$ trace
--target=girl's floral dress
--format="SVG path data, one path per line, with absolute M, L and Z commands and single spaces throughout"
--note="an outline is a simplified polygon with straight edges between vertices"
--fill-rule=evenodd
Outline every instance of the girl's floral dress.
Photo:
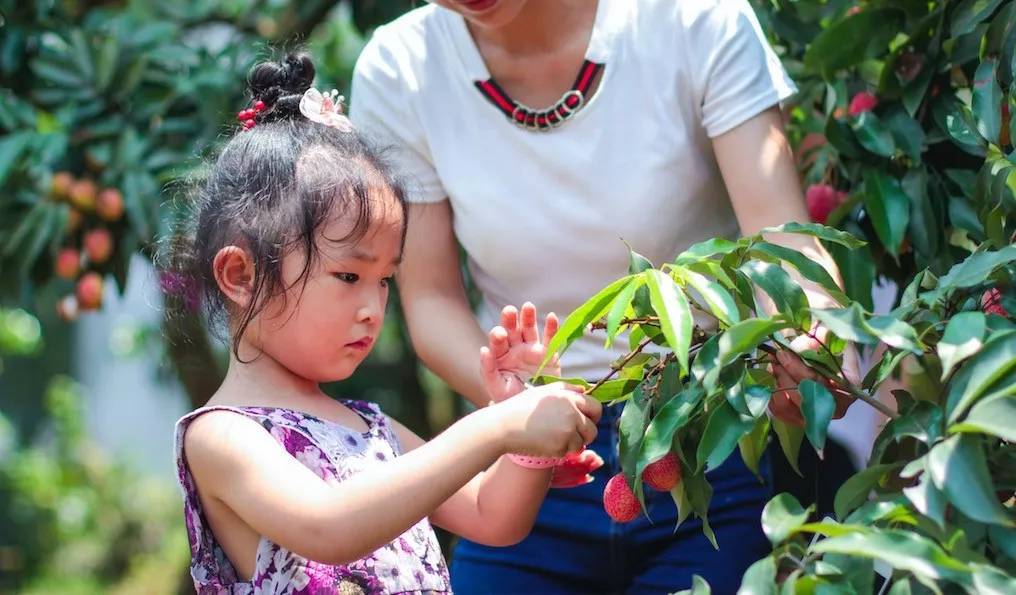
M 231 411 L 255 420 L 296 459 L 328 483 L 337 484 L 361 471 L 399 456 L 401 450 L 394 432 L 386 417 L 375 404 L 357 401 L 342 402 L 363 417 L 370 429 L 363 433 L 295 410 L 261 407 L 207 407 L 196 410 L 177 421 L 175 442 L 178 477 L 183 490 L 185 519 L 191 551 L 191 573 L 199 595 L 223 593 L 233 595 L 260 594 L 273 595 L 338 593 L 344 595 L 385 593 L 438 594 L 451 592 L 447 568 L 435 535 L 427 519 L 422 520 L 398 538 L 364 558 L 344 566 L 333 566 L 308 560 L 262 537 L 257 548 L 254 577 L 240 577 L 220 546 L 207 523 L 183 452 L 184 435 L 190 423 L 202 413 L 215 410 Z

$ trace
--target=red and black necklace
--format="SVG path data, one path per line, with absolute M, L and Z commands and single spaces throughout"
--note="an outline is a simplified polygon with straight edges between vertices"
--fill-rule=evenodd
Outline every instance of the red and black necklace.
M 535 131 L 548 131 L 562 124 L 569 119 L 585 105 L 588 98 L 590 89 L 605 65 L 593 62 L 587 59 L 583 63 L 572 87 L 562 95 L 561 99 L 546 109 L 534 109 L 511 98 L 492 78 L 474 83 L 483 95 L 512 122 L 522 128 Z

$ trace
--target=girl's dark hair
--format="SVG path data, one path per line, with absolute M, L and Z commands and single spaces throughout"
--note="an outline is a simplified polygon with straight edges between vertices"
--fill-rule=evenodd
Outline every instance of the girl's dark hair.
M 161 272 L 162 287 L 168 294 L 185 297 L 184 304 L 201 304 L 212 322 L 233 313 L 230 342 L 237 360 L 239 340 L 252 320 L 273 297 L 285 294 L 281 272 L 282 258 L 291 251 L 301 250 L 306 260 L 296 284 L 305 284 L 319 253 L 317 242 L 320 227 L 337 215 L 352 221 L 351 231 L 343 238 L 327 238 L 328 242 L 355 243 L 363 237 L 384 209 L 399 209 L 405 238 L 405 190 L 377 149 L 360 132 L 345 132 L 306 119 L 298 108 L 303 93 L 314 83 L 315 67 L 306 53 L 289 53 L 279 62 L 264 62 L 254 66 L 247 77 L 251 102 L 263 101 L 266 107 L 256 115 L 256 125 L 247 131 L 240 127 L 208 169 L 206 177 L 198 186 L 193 211 L 187 229 L 173 238 L 167 268 Z M 233 244 L 247 251 L 253 261 L 252 300 L 242 311 L 228 311 L 228 302 L 215 280 L 212 265 L 218 251 Z

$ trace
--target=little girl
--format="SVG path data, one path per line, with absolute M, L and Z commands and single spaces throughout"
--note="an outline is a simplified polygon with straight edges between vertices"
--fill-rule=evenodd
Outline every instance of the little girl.
M 176 453 L 192 556 L 191 571 L 198 593 L 450 593 L 447 570 L 430 522 L 475 541 L 496 546 L 516 543 L 528 533 L 550 480 L 551 469 L 531 457 L 559 457 L 592 442 L 601 407 L 574 387 L 560 384 L 530 389 L 467 416 L 427 443 L 368 402 L 331 400 L 318 384 L 347 378 L 367 356 L 382 327 L 390 280 L 400 260 L 406 226 L 403 189 L 369 144 L 351 127 L 334 98 L 311 89 L 315 69 L 306 54 L 290 54 L 280 63 L 261 63 L 250 72 L 251 108 L 240 112 L 241 128 L 211 167 L 201 192 L 195 228 L 176 255 L 178 281 L 201 289 L 205 302 L 226 318 L 232 351 L 226 378 L 208 404 L 177 422 Z M 491 368 L 491 359 L 485 351 L 484 367 Z M 504 381 L 490 372 L 488 382 Z

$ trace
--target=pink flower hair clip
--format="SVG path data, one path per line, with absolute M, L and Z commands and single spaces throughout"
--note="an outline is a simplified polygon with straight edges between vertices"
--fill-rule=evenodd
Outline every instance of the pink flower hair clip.
M 309 88 L 302 96 L 299 106 L 301 113 L 309 120 L 335 128 L 343 132 L 350 132 L 354 130 L 352 123 L 344 113 L 343 107 L 344 97 L 340 95 L 337 90 L 333 89 L 327 94 L 323 94 L 315 88 Z

